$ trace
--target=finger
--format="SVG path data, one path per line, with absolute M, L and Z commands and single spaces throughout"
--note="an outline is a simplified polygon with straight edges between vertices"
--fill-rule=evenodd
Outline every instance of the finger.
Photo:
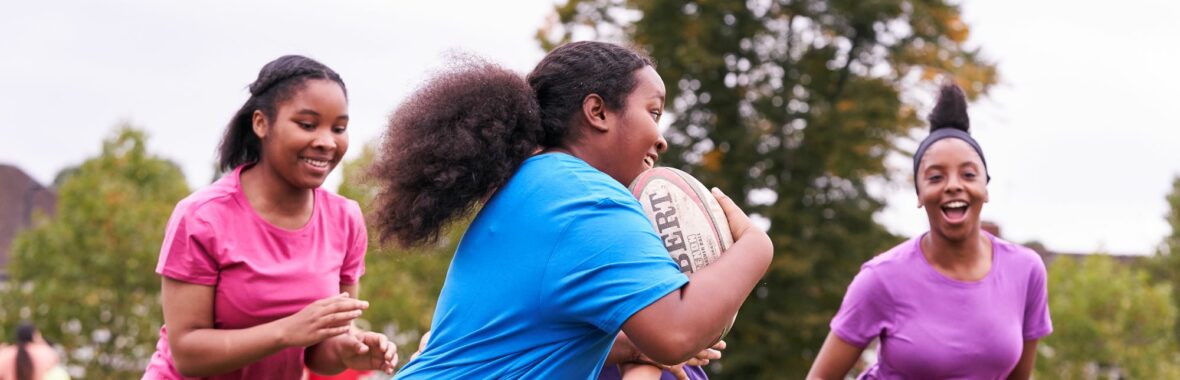
M 333 328 L 344 327 L 346 332 L 351 331 L 347 328 L 351 327 L 351 322 L 359 317 L 362 313 L 358 310 L 352 310 L 354 311 L 349 311 L 331 314 L 318 318 L 313 322 L 313 326 L 320 328 Z
M 723 340 L 719 340 L 712 348 L 719 351 L 724 350 L 726 349 L 727 345 L 725 341 Z
M 689 380 L 688 376 L 682 365 L 676 365 L 666 369 L 669 373 L 673 374 L 678 380 Z
M 714 187 L 711 192 L 721 206 L 728 221 L 732 237 L 737 241 L 744 233 L 751 223 L 748 216 L 734 202 L 731 198 L 726 195 L 719 189 Z
M 329 328 L 317 330 L 315 334 L 317 341 L 316 343 L 336 336 L 344 334 L 348 331 L 346 327 L 336 327 L 332 328 Z
M 396 348 L 392 350 L 393 354 L 391 359 L 389 360 L 387 365 L 385 368 L 385 373 L 393 375 L 394 371 L 399 360 L 396 352 Z

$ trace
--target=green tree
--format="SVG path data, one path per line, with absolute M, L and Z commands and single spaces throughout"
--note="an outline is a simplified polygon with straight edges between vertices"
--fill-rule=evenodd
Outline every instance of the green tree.
M 1176 339 L 1172 336 L 1172 322 L 1177 315 L 1177 309 L 1171 302 L 1172 288 L 1167 284 L 1153 284 L 1146 271 L 1117 261 L 1106 255 L 1096 254 L 1077 260 L 1060 256 L 1049 265 L 1050 308 L 1055 332 L 1040 342 L 1035 377 L 1047 379 L 1085 379 L 1108 378 L 1102 373 L 1119 372 L 1123 378 L 1150 379 L 1180 378 L 1180 358 L 1175 350 Z
M 1152 267 L 1154 276 L 1159 280 L 1169 282 L 1173 289 L 1180 289 L 1180 175 L 1174 179 L 1172 191 L 1166 198 L 1169 206 L 1169 210 L 1165 217 L 1171 228 L 1171 232 L 1160 245 Z M 1180 316 L 1174 322 L 1173 336 L 1180 342 Z M 1174 305 L 1180 305 L 1180 292 L 1172 292 L 1172 301 Z
M 61 180 L 56 217 L 50 218 L 38 217 L 34 227 L 22 232 L 14 242 L 8 288 L 0 297 L 0 323 L 5 331 L 11 331 L 21 319 L 35 322 L 46 338 L 63 346 L 71 373 L 93 379 L 122 379 L 139 377 L 154 349 L 162 319 L 159 299 L 160 281 L 154 270 L 166 222 L 175 204 L 189 192 L 184 176 L 175 164 L 147 152 L 145 133 L 124 125 L 104 142 L 101 155 L 86 161 Z
M 538 38 L 547 50 L 568 40 L 587 38 L 630 41 L 650 51 L 667 86 L 669 151 L 661 161 L 686 170 L 705 183 L 723 189 L 745 209 L 766 219 L 777 251 L 770 271 L 743 309 L 730 337 L 727 358 L 712 368 L 714 374 L 732 378 L 803 378 L 828 331 L 827 323 L 837 310 L 846 287 L 862 262 L 898 241 L 872 218 L 884 203 L 866 190 L 866 182 L 893 178 L 885 164 L 887 156 L 908 154 L 900 146 L 920 124 L 921 94 L 933 94 L 942 74 L 950 74 L 974 100 L 996 82 L 996 68 L 965 44 L 969 32 L 957 6 L 944 1 L 761 0 L 757 1 L 701 0 L 573 0 L 557 8 L 557 20 L 538 31 Z
M 366 274 L 361 278 L 360 298 L 373 301 L 362 317 L 364 327 L 386 333 L 399 347 L 399 353 L 403 364 L 416 349 L 421 335 L 429 329 L 437 298 L 441 290 L 450 262 L 466 223 L 457 223 L 440 242 L 433 246 L 404 250 L 393 246 L 381 247 L 374 226 L 368 226 L 370 241 L 366 259 Z M 374 157 L 375 151 L 372 145 L 365 145 L 361 156 L 342 165 L 343 179 L 338 191 L 340 195 L 358 201 L 367 214 L 377 193 L 377 187 L 367 180 L 366 172 Z

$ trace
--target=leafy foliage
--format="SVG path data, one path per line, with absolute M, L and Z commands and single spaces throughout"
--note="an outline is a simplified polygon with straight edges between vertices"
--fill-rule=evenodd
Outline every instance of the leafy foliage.
M 1097 254 L 1078 259 L 1059 257 L 1049 265 L 1050 306 L 1055 332 L 1041 341 L 1036 366 L 1036 378 L 1057 379 L 1087 379 L 1106 378 L 1110 374 L 1122 374 L 1121 378 L 1146 379 L 1180 378 L 1180 356 L 1175 350 L 1176 340 L 1172 334 L 1172 324 L 1177 315 L 1176 307 L 1171 301 L 1172 288 L 1167 284 L 1153 284 L 1146 272 L 1119 262 L 1109 256 Z
M 60 184 L 57 214 L 52 218 L 38 217 L 33 228 L 23 231 L 14 242 L 8 287 L 0 297 L 0 323 L 7 332 L 22 320 L 34 321 L 46 339 L 64 346 L 71 374 L 93 379 L 138 377 L 146 366 L 146 361 L 154 351 L 162 318 L 159 299 L 160 281 L 154 270 L 166 222 L 175 204 L 190 192 L 182 172 L 174 163 L 148 153 L 146 147 L 147 135 L 125 124 L 103 143 L 102 153 L 59 177 Z

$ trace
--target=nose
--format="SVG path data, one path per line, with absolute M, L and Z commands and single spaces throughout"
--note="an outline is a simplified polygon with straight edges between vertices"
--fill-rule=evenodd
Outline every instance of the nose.
M 662 154 L 663 153 L 667 150 L 668 145 L 666 139 L 661 135 L 660 135 L 656 142 L 655 147 L 658 153 Z
M 963 191 L 963 187 L 961 179 L 953 175 L 948 178 L 946 186 L 944 190 L 948 193 L 958 193 Z
M 330 151 L 335 150 L 337 146 L 336 141 L 331 130 L 317 130 L 314 134 L 311 144 L 312 148 Z

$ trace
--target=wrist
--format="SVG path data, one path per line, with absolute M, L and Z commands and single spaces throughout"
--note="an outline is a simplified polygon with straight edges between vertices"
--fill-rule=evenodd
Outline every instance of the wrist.
M 292 347 L 293 343 L 290 338 L 288 323 L 286 322 L 287 318 L 282 318 L 265 325 L 268 329 L 268 333 L 274 345 L 281 350 Z

